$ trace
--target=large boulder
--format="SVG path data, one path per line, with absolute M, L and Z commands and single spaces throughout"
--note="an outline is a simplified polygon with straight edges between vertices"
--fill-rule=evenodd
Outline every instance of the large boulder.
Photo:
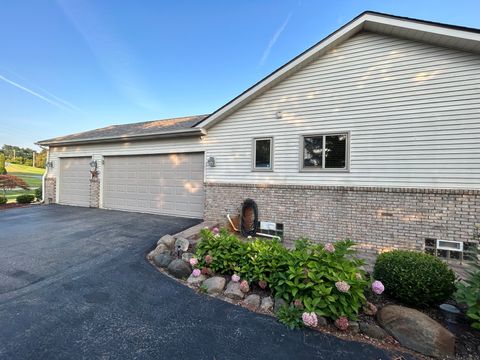
M 202 285 L 205 289 L 208 294 L 215 294 L 219 293 L 224 289 L 226 281 L 225 278 L 219 276 L 215 276 L 204 281 Z
M 155 255 L 153 258 L 154 263 L 159 267 L 166 268 L 169 266 L 173 259 L 168 253 L 162 253 Z
M 226 289 L 224 293 L 225 296 L 234 300 L 239 300 L 243 299 L 245 295 L 244 294 L 241 290 L 240 283 L 231 281 L 228 284 Z
M 377 320 L 380 325 L 398 341 L 401 345 L 425 355 L 439 358 L 454 357 L 455 353 L 455 336 L 438 323 L 426 315 L 419 311 L 410 308 L 394 305 L 387 305 L 377 312 Z
M 180 279 L 184 279 L 188 278 L 192 271 L 190 265 L 184 261 L 180 259 L 175 259 L 168 265 L 168 269 L 169 273 L 173 275 L 175 277 Z
M 175 242 L 175 238 L 171 235 L 167 235 L 169 234 L 165 235 L 161 238 L 158 240 L 157 245 L 164 244 L 167 248 L 172 249 L 174 246 Z

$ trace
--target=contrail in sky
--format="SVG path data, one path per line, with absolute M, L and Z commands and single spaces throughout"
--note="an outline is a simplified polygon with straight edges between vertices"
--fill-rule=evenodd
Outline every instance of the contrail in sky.
M 270 53 L 272 48 L 275 44 L 282 33 L 285 29 L 289 22 L 292 15 L 292 13 L 290 13 L 282 24 L 277 30 L 274 34 L 269 43 L 264 51 L 259 63 L 259 67 L 263 65 L 267 59 Z
M 67 102 L 62 100 L 54 95 L 49 93 L 50 96 L 58 100 L 56 101 L 48 98 L 28 88 L 1 75 L 0 76 L 0 80 L 2 80 L 7 83 L 24 91 L 36 97 L 41 99 L 50 104 L 58 108 L 71 111 L 72 110 L 79 110 L 74 106 L 73 106 Z

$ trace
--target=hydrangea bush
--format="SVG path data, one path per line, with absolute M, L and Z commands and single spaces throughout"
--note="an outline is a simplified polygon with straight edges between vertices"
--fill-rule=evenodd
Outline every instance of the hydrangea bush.
M 353 256 L 353 242 L 348 240 L 324 245 L 316 245 L 305 239 L 297 240 L 295 248 L 291 250 L 287 249 L 279 242 L 275 240 L 267 240 L 253 239 L 247 242 L 242 241 L 224 229 L 214 232 L 204 229 L 201 233 L 202 240 L 198 244 L 196 248 L 196 257 L 200 268 L 210 268 L 213 272 L 238 276 L 248 284 L 257 283 L 262 287 L 269 287 L 275 297 L 283 298 L 289 304 L 302 304 L 302 309 L 300 315 L 304 312 L 311 315 L 328 317 L 335 320 L 341 317 L 355 319 L 362 306 L 366 301 L 364 292 L 371 284 L 367 279 L 364 271 L 360 268 L 363 262 Z M 376 283 L 374 291 L 381 288 Z

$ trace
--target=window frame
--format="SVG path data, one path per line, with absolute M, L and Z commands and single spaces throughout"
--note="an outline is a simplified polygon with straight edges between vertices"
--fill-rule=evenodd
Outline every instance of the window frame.
M 274 147 L 274 141 L 273 137 L 256 137 L 252 139 L 252 164 L 251 169 L 252 171 L 267 172 L 273 172 L 274 170 L 274 155 L 273 151 Z M 270 142 L 270 167 L 266 168 L 258 167 L 256 167 L 256 142 L 262 140 L 269 140 Z
M 299 143 L 300 147 L 299 156 L 299 172 L 350 172 L 350 141 L 351 135 L 350 131 L 330 131 L 328 132 L 319 132 L 308 134 L 304 134 L 300 135 Z M 325 168 L 325 136 L 333 136 L 335 135 L 346 135 L 345 164 L 345 168 Z M 304 167 L 304 154 L 305 138 L 308 137 L 323 137 L 322 168 L 308 167 Z

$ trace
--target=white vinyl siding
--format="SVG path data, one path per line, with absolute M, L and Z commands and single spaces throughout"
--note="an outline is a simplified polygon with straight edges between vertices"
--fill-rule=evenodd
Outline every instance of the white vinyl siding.
M 217 166 L 206 170 L 206 180 L 213 182 L 373 186 L 456 188 L 480 188 L 480 59 L 479 55 L 388 36 L 365 32 L 359 34 L 276 85 L 208 130 L 207 155 L 215 157 Z M 350 137 L 350 157 L 349 172 L 300 172 L 301 137 L 307 134 L 348 132 Z M 275 137 L 275 171 L 267 173 L 251 171 L 251 138 Z M 275 117 L 278 111 L 282 111 L 282 118 Z

